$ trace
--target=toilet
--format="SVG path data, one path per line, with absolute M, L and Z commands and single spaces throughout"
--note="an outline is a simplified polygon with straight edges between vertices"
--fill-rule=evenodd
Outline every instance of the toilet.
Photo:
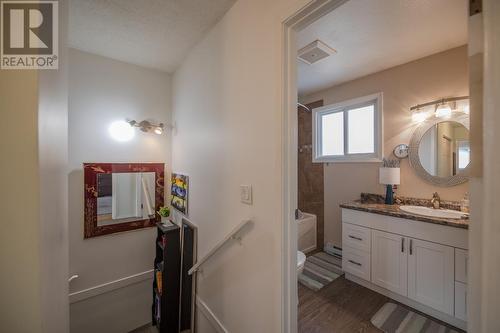
M 304 268 L 305 263 L 306 259 L 306 255 L 302 252 L 301 251 L 297 251 L 297 273 L 300 274 L 301 274 Z

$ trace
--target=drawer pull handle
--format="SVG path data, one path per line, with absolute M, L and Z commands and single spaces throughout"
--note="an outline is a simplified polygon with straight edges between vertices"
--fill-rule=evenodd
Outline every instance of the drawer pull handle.
M 356 240 L 360 241 L 364 240 L 362 238 L 350 235 L 349 236 L 349 237 Z
M 348 260 L 349 262 L 358 266 L 362 266 L 362 264 L 358 262 L 352 260 Z
M 410 255 L 414 254 L 413 253 L 413 243 L 411 238 L 410 240 Z
M 404 253 L 404 248 L 405 248 L 404 244 L 405 242 L 405 238 L 402 238 L 401 241 L 401 252 Z

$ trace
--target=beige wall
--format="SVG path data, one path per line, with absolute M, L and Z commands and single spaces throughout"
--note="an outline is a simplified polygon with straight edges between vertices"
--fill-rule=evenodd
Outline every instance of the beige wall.
M 39 207 L 38 140 L 37 116 L 38 108 L 38 74 L 34 71 L 14 71 L 1 70 L 0 75 L 0 110 L 2 117 L 0 124 L 0 144 L 2 160 L 0 164 L 2 190 L 0 199 L 2 210 L 0 241 L 0 261 L 2 269 L 0 276 L 0 321 L 3 329 L 13 333 L 30 332 L 41 332 L 41 301 L 39 276 L 40 272 L 39 239 Z
M 78 274 L 79 278 L 71 282 L 70 293 L 77 292 L 145 272 L 153 268 L 155 229 L 150 228 L 87 239 L 83 239 L 83 162 L 164 162 L 168 172 L 171 166 L 170 139 L 170 129 L 162 136 L 136 131 L 135 137 L 130 142 L 116 142 L 109 136 L 108 127 L 114 121 L 128 118 L 140 121 L 146 119 L 170 124 L 170 105 L 171 76 L 165 73 L 75 50 L 70 48 L 69 81 L 69 201 L 70 275 Z M 151 321 L 151 279 L 72 304 L 70 310 L 71 331 L 75 333 L 82 332 L 127 332 Z
M 42 331 L 53 333 L 66 333 L 69 329 L 68 272 L 68 180 L 67 176 L 68 156 L 68 60 L 66 42 L 68 19 L 68 1 L 59 1 L 59 70 L 44 70 L 39 73 L 38 146 L 40 185 L 40 264 L 42 323 Z
M 173 137 L 173 170 L 190 175 L 190 218 L 199 228 L 198 256 L 202 257 L 220 240 L 243 219 L 252 218 L 255 224 L 244 237 L 242 246 L 228 245 L 207 263 L 202 274 L 198 275 L 198 294 L 230 332 L 281 332 L 282 252 L 281 134 L 282 40 L 282 21 L 308 1 L 275 0 L 238 0 L 224 17 L 191 52 L 174 76 L 173 109 L 177 130 Z M 239 184 L 251 184 L 253 188 L 253 206 L 240 203 Z
M 482 30 L 480 25 L 484 24 L 484 59 L 481 53 L 483 49 L 482 44 L 477 48 L 471 48 L 470 53 L 472 66 L 471 75 L 474 99 L 483 99 L 473 101 L 479 106 L 483 105 L 482 120 L 482 126 L 475 122 L 482 119 L 474 117 L 473 147 L 481 143 L 484 151 L 482 168 L 474 171 L 474 177 L 472 181 L 473 189 L 471 200 L 471 224 L 469 242 L 471 251 L 469 282 L 470 306 L 468 332 L 500 332 L 500 324 L 499 310 L 500 306 L 500 287 L 498 282 L 500 278 L 500 219 L 498 199 L 500 195 L 500 156 L 497 151 L 500 143 L 500 114 L 499 110 L 500 102 L 499 88 L 500 80 L 500 2 L 493 0 L 483 0 L 483 15 L 474 15 L 469 22 L 469 27 L 473 32 L 470 38 L 476 38 L 479 42 Z M 477 140 L 482 135 L 482 139 Z
M 384 130 L 384 156 L 394 158 L 392 151 L 397 144 L 409 143 L 412 133 L 416 126 L 411 119 L 410 106 L 445 97 L 468 95 L 468 84 L 467 47 L 463 46 L 424 58 L 308 95 L 301 101 L 307 103 L 322 99 L 326 105 L 379 92 L 383 92 Z M 325 242 L 331 242 L 336 245 L 341 245 L 341 222 L 339 203 L 359 198 L 360 192 L 384 193 L 384 187 L 378 183 L 378 163 L 331 163 L 325 166 Z M 442 199 L 451 200 L 460 200 L 468 189 L 468 183 L 448 188 L 437 187 L 425 182 L 418 177 L 408 164 L 408 159 L 403 159 L 401 166 L 401 183 L 397 191 L 398 195 L 426 198 L 430 198 L 433 192 L 438 191 Z
M 69 331 L 67 278 L 68 268 L 67 205 L 67 180 L 66 176 L 67 156 L 67 60 L 65 48 L 67 2 L 60 1 L 59 6 L 59 69 L 38 71 L 26 70 L 0 70 L 0 152 L 2 159 L 0 166 L 1 183 L 0 205 L 2 213 L 0 239 L 0 331 L 12 333 L 39 332 L 64 333 Z

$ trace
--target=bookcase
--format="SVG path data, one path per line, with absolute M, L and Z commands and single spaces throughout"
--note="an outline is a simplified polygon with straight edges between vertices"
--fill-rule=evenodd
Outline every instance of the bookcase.
M 157 225 L 156 250 L 156 256 L 154 262 L 153 297 L 152 312 L 152 323 L 162 333 L 192 332 L 194 321 L 194 308 L 193 297 L 194 285 L 192 276 L 188 275 L 188 270 L 192 267 L 196 256 L 196 228 L 187 221 L 183 219 L 180 227 L 172 223 Z
M 179 332 L 180 306 L 181 265 L 181 248 L 180 227 L 174 224 L 165 225 L 163 224 L 157 224 L 156 251 L 156 256 L 154 262 L 153 296 L 152 315 L 152 324 L 157 327 L 159 332 L 167 332 L 171 333 Z

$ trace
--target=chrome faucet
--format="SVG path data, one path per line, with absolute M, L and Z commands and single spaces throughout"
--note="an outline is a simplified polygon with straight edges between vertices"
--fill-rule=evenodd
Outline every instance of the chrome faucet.
M 437 192 L 434 192 L 431 201 L 432 207 L 435 209 L 439 209 L 440 207 L 440 201 L 441 201 L 440 197 Z

